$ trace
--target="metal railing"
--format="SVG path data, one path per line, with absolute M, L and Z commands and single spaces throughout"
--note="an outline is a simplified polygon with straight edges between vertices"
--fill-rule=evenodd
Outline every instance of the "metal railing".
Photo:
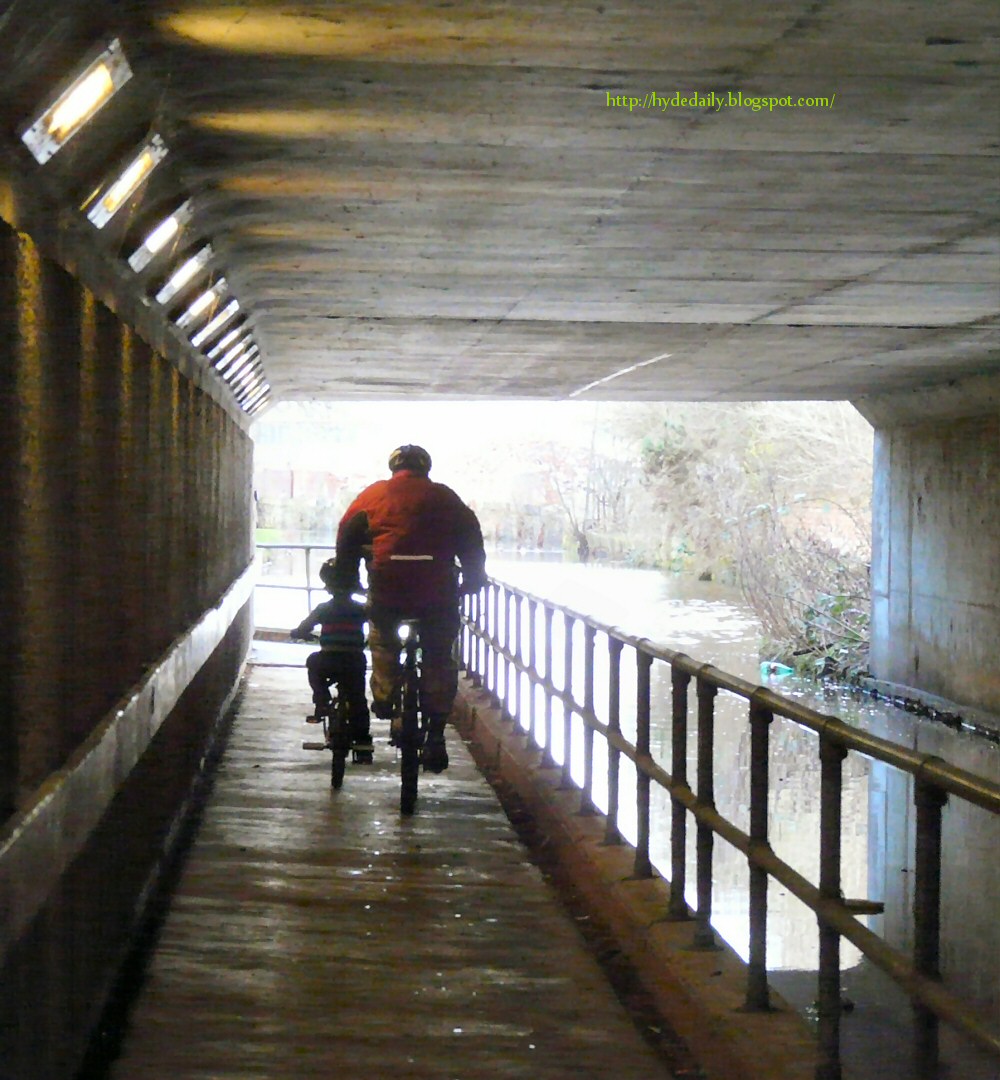
M 650 857 L 651 784 L 661 787 L 670 797 L 670 917 L 694 920 L 693 948 L 715 947 L 712 919 L 713 846 L 716 835 L 744 854 L 749 871 L 749 948 L 745 997 L 746 1009 L 765 1012 L 770 1007 L 767 974 L 768 881 L 772 878 L 815 912 L 819 935 L 817 1080 L 840 1080 L 841 938 L 846 938 L 905 991 L 914 1009 L 913 1047 L 916 1073 L 927 1078 L 938 1074 L 940 1021 L 946 1022 L 986 1052 L 1000 1058 L 1000 1040 L 969 1007 L 942 985 L 940 973 L 942 810 L 949 795 L 1000 815 L 1000 786 L 946 763 L 867 733 L 688 656 L 591 620 L 588 616 L 492 579 L 481 594 L 467 599 L 463 618 L 462 660 L 473 681 L 487 690 L 507 719 L 517 721 L 550 766 L 561 768 L 563 784 L 581 789 L 581 813 L 599 812 L 594 799 L 595 736 L 605 740 L 607 753 L 606 841 L 620 844 L 620 767 L 623 756 L 633 763 L 636 773 L 634 871 L 638 878 L 654 873 Z M 858 915 L 881 913 L 882 904 L 842 896 L 842 764 L 852 751 L 884 763 L 913 777 L 916 810 L 915 885 L 911 955 L 896 949 L 860 922 Z M 819 881 L 813 883 L 776 855 L 768 839 L 769 731 L 777 715 L 817 734 L 820 777 Z M 717 811 L 714 796 L 714 701 L 721 690 L 745 700 L 750 733 L 749 831 L 745 831 Z M 669 664 L 671 685 L 671 771 L 664 770 L 650 754 L 651 674 L 655 662 Z M 635 655 L 635 742 L 622 736 L 621 661 L 626 648 Z M 607 636 L 608 720 L 599 720 L 595 707 L 595 643 L 598 632 Z M 696 823 L 696 905 L 691 913 L 685 899 L 688 814 Z M 687 776 L 688 700 L 692 679 L 697 692 L 695 788 Z M 553 624 L 557 613 L 563 621 L 561 687 L 553 679 Z M 574 627 L 583 626 L 582 701 L 573 684 L 580 666 L 574 655 Z M 573 757 L 582 757 L 582 779 L 578 784 L 573 775 Z M 562 708 L 561 731 L 554 707 Z
M 281 590 L 289 590 L 306 593 L 308 610 L 314 609 L 313 598 L 314 593 L 326 594 L 326 589 L 321 585 L 310 584 L 315 580 L 313 570 L 315 564 L 317 575 L 319 566 L 314 563 L 313 552 L 324 552 L 324 561 L 336 550 L 333 544 L 312 544 L 290 543 L 258 542 L 256 548 L 258 552 L 262 552 L 278 550 L 295 552 L 300 551 L 304 553 L 304 573 L 305 585 L 282 582 L 269 581 L 265 576 L 258 579 L 257 588 L 263 588 Z

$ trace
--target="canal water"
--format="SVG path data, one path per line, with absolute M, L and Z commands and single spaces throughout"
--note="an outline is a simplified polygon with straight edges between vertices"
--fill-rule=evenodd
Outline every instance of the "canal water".
M 922 753 L 933 753 L 962 768 L 1000 783 L 1000 746 L 980 736 L 918 717 L 887 704 L 797 678 L 762 675 L 757 621 L 734 589 L 656 571 L 490 557 L 488 571 L 499 580 L 715 666 Z M 1000 819 L 951 799 L 944 809 L 942 927 L 942 971 L 944 982 L 1000 1033 Z M 843 766 L 843 895 L 883 902 L 884 914 L 867 918 L 870 929 L 905 951 L 912 943 L 914 809 L 912 782 L 893 768 L 850 753 Z M 850 944 L 842 941 L 844 1013 L 842 1023 L 845 1075 L 855 1080 L 909 1077 L 910 1011 L 905 997 Z M 771 729 L 770 842 L 778 855 L 811 881 L 818 881 L 819 789 L 818 741 L 810 731 L 777 717 Z M 815 997 L 818 938 L 815 915 L 774 882 L 769 889 L 768 971 L 771 984 L 796 1008 L 811 1019 Z M 745 701 L 721 692 L 716 701 L 715 798 L 719 811 L 746 831 L 749 825 L 749 727 Z M 716 840 L 713 887 L 713 925 L 724 940 L 746 959 L 748 935 L 747 872 L 742 854 Z M 669 772 L 671 765 L 669 666 L 656 662 L 652 671 L 652 754 Z M 970 1049 L 942 1028 L 943 1055 L 952 1076 L 968 1080 L 999 1080 L 998 1063 Z M 257 625 L 292 626 L 305 614 L 302 596 L 258 589 Z M 669 800 L 654 793 L 651 852 L 654 863 L 669 876 Z M 634 716 L 625 705 L 635 693 L 634 670 L 629 668 L 625 651 L 622 669 L 622 723 L 625 736 L 634 737 Z M 626 811 L 635 774 L 623 764 L 621 830 L 634 840 L 636 819 Z M 562 620 L 553 623 L 553 680 L 562 686 Z M 606 721 L 607 677 L 597 665 L 594 696 L 599 718 Z M 695 904 L 694 823 L 688 836 L 688 902 Z M 695 706 L 691 690 L 688 776 L 695 777 Z M 561 759 L 561 715 L 554 722 L 553 751 Z M 605 759 L 599 739 L 595 748 L 595 777 L 601 777 Z M 583 682 L 578 663 L 572 678 L 579 699 Z M 606 809 L 606 791 L 595 783 L 595 800 Z M 581 626 L 573 646 L 577 659 L 583 655 Z M 606 638 L 598 634 L 596 656 L 606 655 Z M 582 773 L 582 762 L 573 760 L 574 773 Z

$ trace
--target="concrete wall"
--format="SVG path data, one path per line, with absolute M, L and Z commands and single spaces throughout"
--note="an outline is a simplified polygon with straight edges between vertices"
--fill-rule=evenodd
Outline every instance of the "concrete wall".
M 246 428 L 25 234 L 0 221 L 0 501 L 3 525 L 0 563 L 0 973 L 0 1074 L 21 1080 L 72 1076 L 129 943 L 141 905 L 156 877 L 242 668 L 251 636 L 252 444 Z
M 857 402 L 859 408 L 875 427 L 875 481 L 873 499 L 873 620 L 871 665 L 875 677 L 993 713 L 1000 713 L 1000 666 L 997 661 L 997 643 L 1000 638 L 1000 379 L 980 379 L 927 392 Z

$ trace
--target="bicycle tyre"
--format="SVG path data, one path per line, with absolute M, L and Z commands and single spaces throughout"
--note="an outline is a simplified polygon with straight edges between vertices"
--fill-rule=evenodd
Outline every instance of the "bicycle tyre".
M 344 703 L 338 701 L 335 714 L 330 723 L 331 767 L 331 785 L 334 789 L 338 789 L 342 786 L 345 774 L 347 757 L 350 752 L 349 722 Z
M 401 752 L 401 773 L 400 810 L 403 815 L 412 815 L 415 809 L 418 789 L 419 771 L 419 750 L 413 746 L 405 746 Z
M 402 689 L 402 725 L 400 810 L 403 815 L 411 815 L 415 810 L 419 780 L 421 735 L 419 685 L 415 636 L 411 634 L 406 643 L 406 658 L 404 666 L 404 679 Z
M 335 789 L 341 788 L 344 779 L 346 767 L 346 754 L 340 746 L 335 746 L 332 748 L 331 763 L 331 786 Z

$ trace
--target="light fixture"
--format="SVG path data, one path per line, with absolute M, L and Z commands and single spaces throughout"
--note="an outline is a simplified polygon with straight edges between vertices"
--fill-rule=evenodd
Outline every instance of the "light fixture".
M 89 220 L 99 229 L 104 227 L 121 207 L 139 188 L 156 166 L 167 154 L 167 148 L 160 135 L 153 135 L 143 146 L 115 180 L 104 188 L 98 188 L 83 205 Z
M 212 307 L 228 289 L 228 283 L 224 277 L 219 279 L 212 286 L 200 294 L 175 321 L 178 328 L 183 329 L 189 326 L 202 315 L 209 311 Z
M 206 244 L 194 255 L 189 258 L 176 270 L 155 295 L 155 299 L 161 304 L 167 304 L 208 264 L 214 254 L 211 244 Z
M 249 415 L 252 415 L 265 405 L 266 405 L 269 399 L 269 387 L 260 397 L 257 401 L 251 404 L 243 404 L 242 406 Z
M 266 381 L 244 400 L 239 404 L 247 411 L 252 411 L 258 403 L 266 399 L 270 390 L 269 384 Z
M 239 401 L 250 396 L 251 393 L 259 387 L 264 380 L 264 374 L 259 365 L 253 365 L 253 368 L 246 373 L 246 377 L 240 381 L 238 390 L 234 385 L 233 391 L 236 398 Z
M 232 382 L 231 387 L 234 393 L 238 395 L 243 391 L 249 388 L 249 386 L 260 372 L 260 364 L 259 363 L 252 363 L 241 373 L 239 377 Z
M 220 362 L 216 369 L 227 383 L 233 379 L 240 369 L 252 361 L 259 353 L 259 348 L 255 345 L 249 348 L 242 343 L 226 353 L 226 363 Z
M 128 259 L 129 264 L 136 273 L 141 272 L 149 263 L 179 232 L 184 224 L 191 220 L 193 213 L 192 200 L 186 200 L 178 208 L 155 227 L 136 250 Z
M 235 341 L 244 330 L 246 324 L 244 323 L 233 328 L 222 337 L 219 341 L 206 355 L 208 360 L 213 360 L 217 357 Z
M 191 345 L 199 347 L 239 312 L 239 303 L 234 298 L 228 305 L 207 324 L 191 338 Z
M 22 140 L 40 164 L 47 162 L 132 76 L 132 71 L 125 57 L 118 39 L 114 39 L 70 84 L 21 136 Z
M 231 382 L 242 369 L 253 360 L 253 355 L 245 352 L 245 345 L 236 345 L 227 355 L 228 369 L 224 371 L 224 365 L 219 364 L 219 371 L 225 381 Z
M 217 370 L 222 371 L 228 363 L 243 351 L 249 348 L 253 341 L 252 331 L 251 333 L 244 324 L 226 334 L 220 341 L 231 346 L 220 359 L 216 360 L 215 366 Z M 243 335 L 234 345 L 232 339 L 242 333 Z M 211 352 L 217 353 L 218 345 Z

